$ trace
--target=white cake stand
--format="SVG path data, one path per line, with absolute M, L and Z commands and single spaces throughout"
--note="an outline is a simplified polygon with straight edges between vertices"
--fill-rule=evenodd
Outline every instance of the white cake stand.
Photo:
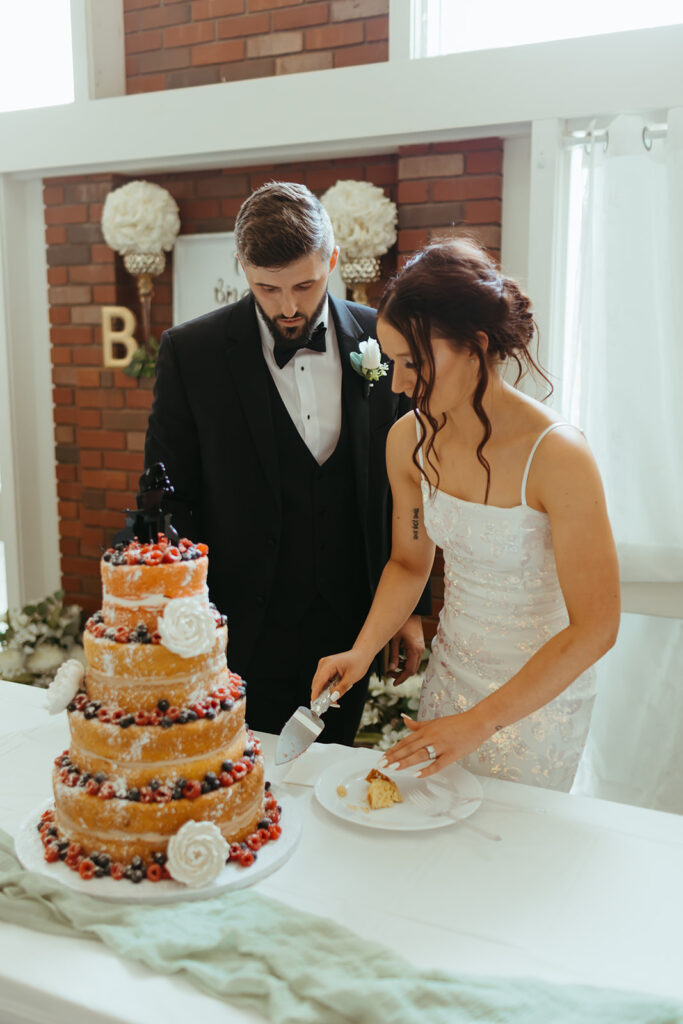
M 282 834 L 277 840 L 268 842 L 257 852 L 255 862 L 246 868 L 232 862 L 228 863 L 214 881 L 200 888 L 190 888 L 174 880 L 147 881 L 135 884 L 124 878 L 117 881 L 108 876 L 86 880 L 60 860 L 49 864 L 44 858 L 44 849 L 37 826 L 44 811 L 54 807 L 53 799 L 49 799 L 34 809 L 21 825 L 15 840 L 15 848 L 18 859 L 26 869 L 46 876 L 73 890 L 107 901 L 158 904 L 213 898 L 223 892 L 247 887 L 267 877 L 288 860 L 297 845 L 302 829 L 301 818 L 295 801 L 288 795 L 277 799 L 282 808 L 281 824 Z

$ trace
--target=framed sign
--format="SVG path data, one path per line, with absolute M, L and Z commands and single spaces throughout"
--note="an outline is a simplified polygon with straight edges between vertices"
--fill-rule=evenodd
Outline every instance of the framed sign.
M 173 323 L 178 324 L 194 318 L 240 298 L 249 290 L 245 276 L 237 258 L 234 231 L 210 234 L 182 235 L 177 238 L 173 254 Z M 337 265 L 329 279 L 329 290 L 335 297 L 346 298 L 346 289 Z

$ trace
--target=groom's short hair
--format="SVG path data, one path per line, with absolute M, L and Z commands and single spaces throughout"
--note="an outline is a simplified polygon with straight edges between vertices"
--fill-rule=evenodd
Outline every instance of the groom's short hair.
M 235 231 L 237 251 L 241 261 L 259 267 L 281 267 L 308 255 L 319 253 L 323 259 L 329 259 L 334 249 L 334 233 L 329 216 L 317 197 L 304 185 L 287 182 L 268 182 L 253 192 L 242 205 L 236 218 Z

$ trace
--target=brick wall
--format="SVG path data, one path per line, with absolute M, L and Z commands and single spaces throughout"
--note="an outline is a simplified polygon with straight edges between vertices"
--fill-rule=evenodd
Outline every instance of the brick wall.
M 127 180 L 111 174 L 45 180 L 44 189 L 49 295 L 62 584 L 69 598 L 91 612 L 100 605 L 99 554 L 123 523 L 122 510 L 134 504 L 138 479 L 143 467 L 144 436 L 152 397 L 152 381 L 131 379 L 120 371 L 103 368 L 100 321 L 102 304 L 126 305 L 140 315 L 134 280 L 125 270 L 121 260 L 103 242 L 100 226 L 102 204 L 107 193 Z M 364 179 L 381 186 L 399 206 L 398 245 L 382 259 L 382 279 L 370 290 L 370 301 L 377 299 L 386 280 L 413 251 L 434 238 L 465 230 L 481 239 L 494 252 L 499 251 L 502 177 L 502 143 L 496 139 L 403 148 L 396 154 L 309 163 L 247 167 L 222 171 L 180 172 L 149 177 L 172 193 L 179 206 L 183 235 L 233 230 L 236 213 L 247 194 L 266 181 L 275 179 L 301 181 L 319 195 L 339 179 Z M 156 280 L 152 312 L 152 332 L 158 339 L 172 319 L 172 254 L 165 270 Z M 442 598 L 442 566 L 438 558 L 433 579 L 436 615 Z M 432 638 L 436 619 L 426 624 L 426 634 Z
M 297 0 L 130 0 L 124 0 L 127 93 L 137 93 L 385 61 L 388 57 L 388 0 L 331 0 L 324 2 Z

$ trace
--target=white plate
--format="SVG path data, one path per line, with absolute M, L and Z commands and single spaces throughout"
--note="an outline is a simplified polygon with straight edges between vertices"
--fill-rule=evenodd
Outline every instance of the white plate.
M 247 887 L 263 879 L 280 867 L 293 853 L 301 833 L 301 819 L 294 800 L 287 796 L 278 797 L 278 802 L 282 807 L 281 825 L 282 833 L 278 839 L 268 843 L 258 851 L 256 861 L 246 869 L 230 861 L 213 882 L 195 890 L 173 880 L 164 880 L 154 883 L 146 881 L 135 884 L 126 879 L 116 881 L 110 877 L 94 878 L 87 881 L 61 861 L 49 863 L 44 860 L 44 850 L 37 826 L 43 811 L 54 806 L 52 798 L 35 808 L 22 824 L 15 840 L 16 855 L 26 869 L 45 875 L 73 890 L 108 901 L 158 904 L 211 898 L 223 892 Z
M 366 798 L 368 784 L 365 778 L 371 768 L 376 768 L 382 752 L 368 749 L 356 751 L 353 756 L 329 766 L 316 781 L 315 794 L 321 805 L 332 814 L 346 821 L 370 828 L 411 831 L 444 827 L 459 819 L 468 817 L 481 805 L 482 789 L 478 779 L 459 765 L 451 765 L 437 775 L 426 779 L 417 779 L 410 769 L 399 772 L 382 771 L 397 784 L 403 797 L 403 803 L 370 811 Z M 416 791 L 427 795 L 430 803 L 424 808 L 411 803 L 410 795 Z M 346 795 L 340 796 L 337 791 L 339 786 L 345 787 Z

